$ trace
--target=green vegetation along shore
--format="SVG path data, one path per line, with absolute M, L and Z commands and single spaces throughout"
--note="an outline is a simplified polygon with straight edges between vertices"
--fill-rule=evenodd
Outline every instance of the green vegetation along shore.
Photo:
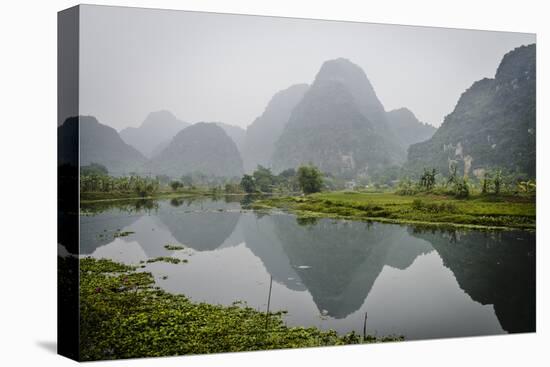
M 216 192 L 200 189 L 193 189 L 183 190 L 172 191 L 156 191 L 143 196 L 138 195 L 133 192 L 123 192 L 119 191 L 105 192 L 80 192 L 80 202 L 85 204 L 102 201 L 138 200 L 163 199 L 168 199 L 184 197 L 190 197 L 214 195 Z
M 239 303 L 227 306 L 191 302 L 186 296 L 170 294 L 155 286 L 154 278 L 150 273 L 137 271 L 138 267 L 124 265 L 104 259 L 85 258 L 80 260 L 80 295 L 81 335 L 80 342 L 81 360 L 113 359 L 243 351 L 381 342 L 402 340 L 402 337 L 387 337 L 361 336 L 355 333 L 341 336 L 333 331 L 323 331 L 315 328 L 287 327 L 282 320 L 283 312 L 263 313 Z M 79 260 L 69 257 L 60 259 L 60 276 L 63 277 L 63 271 L 75 266 L 70 263 Z
M 400 195 L 393 193 L 330 192 L 329 192 L 298 197 L 275 197 L 254 202 L 250 207 L 254 209 L 270 209 L 277 208 L 287 210 L 296 214 L 300 217 L 325 217 L 364 220 L 373 220 L 396 223 L 430 224 L 492 229 L 505 228 L 535 229 L 536 219 L 535 197 L 529 197 L 498 195 L 473 195 L 466 199 L 458 199 L 451 196 L 423 193 L 415 195 Z

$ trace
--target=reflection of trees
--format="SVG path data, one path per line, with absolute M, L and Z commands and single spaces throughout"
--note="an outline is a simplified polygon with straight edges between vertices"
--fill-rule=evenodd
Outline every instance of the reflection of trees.
M 296 219 L 296 223 L 301 226 L 308 226 L 317 224 L 317 223 L 319 220 L 319 218 L 313 217 L 297 217 Z
M 170 205 L 172 205 L 174 207 L 178 207 L 182 205 L 183 205 L 184 201 L 180 198 L 174 198 L 170 200 Z
M 133 212 L 137 212 L 142 211 L 148 213 L 146 214 L 151 214 L 152 211 L 157 211 L 158 209 L 158 202 L 154 200 L 149 200 L 141 199 L 135 201 L 134 206 Z
M 129 200 L 100 201 L 91 203 L 82 203 L 80 209 L 81 212 L 87 214 L 100 214 L 104 212 L 115 210 L 124 213 L 132 215 L 139 214 L 153 214 L 159 209 L 159 204 L 157 200 L 149 199 L 133 199 Z
M 438 252 L 447 267 L 452 270 L 461 288 L 471 296 L 477 303 L 494 305 L 495 312 L 503 328 L 509 332 L 526 332 L 535 331 L 535 233 L 518 231 L 484 232 L 470 231 L 472 232 L 449 231 L 444 234 L 418 230 L 411 233 L 415 236 L 429 241 Z
M 112 209 L 104 210 L 98 215 L 86 215 L 80 217 L 80 254 L 91 254 L 96 249 L 113 241 L 115 233 L 131 225 L 139 219 L 144 214 L 139 211 L 133 211 L 130 215 L 126 210 Z
M 226 204 L 227 203 L 240 203 L 243 198 L 243 195 L 224 195 L 223 198 Z
M 250 194 L 242 197 L 241 198 L 240 203 L 243 208 L 246 208 L 256 200 L 255 196 Z
M 198 196 L 184 196 L 178 197 L 171 199 L 170 204 L 175 207 L 178 207 L 185 204 L 187 206 L 198 203 L 203 202 L 212 202 L 225 203 L 230 204 L 241 203 L 245 195 L 224 195 L 202 196 Z
M 272 195 L 266 194 L 245 194 L 247 195 L 242 195 L 236 196 L 239 198 L 241 206 L 245 209 L 249 209 L 249 205 L 253 203 L 255 201 L 264 199 L 272 197 Z
M 170 200 L 170 205 L 176 207 L 183 206 L 181 205 L 189 206 L 195 203 L 199 203 L 205 201 L 212 200 L 207 197 L 199 196 L 180 196 L 182 197 L 177 197 Z

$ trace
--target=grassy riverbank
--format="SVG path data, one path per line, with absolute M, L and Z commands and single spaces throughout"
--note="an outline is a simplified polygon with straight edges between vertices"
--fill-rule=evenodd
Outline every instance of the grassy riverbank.
M 92 203 L 102 201 L 136 200 L 151 199 L 167 199 L 191 196 L 206 196 L 216 194 L 211 191 L 204 189 L 191 189 L 187 190 L 167 191 L 159 191 L 145 196 L 141 196 L 133 192 L 109 191 L 111 192 L 80 192 L 80 202 L 85 204 L 88 203 Z
M 376 338 L 368 335 L 365 339 L 354 333 L 339 337 L 334 331 L 322 331 L 315 328 L 289 327 L 284 324 L 281 312 L 266 314 L 241 304 L 224 306 L 193 302 L 181 295 L 172 295 L 156 287 L 151 273 L 137 271 L 137 267 L 123 265 L 108 260 L 80 259 L 80 295 L 81 335 L 80 344 L 82 360 L 113 359 L 243 351 L 381 342 L 403 340 L 399 337 Z M 68 258 L 61 262 L 61 272 L 64 264 L 76 259 Z
M 536 217 L 535 198 L 509 195 L 474 195 L 467 199 L 457 199 L 450 196 L 430 194 L 421 194 L 406 196 L 388 193 L 331 192 L 315 194 L 303 197 L 276 197 L 257 201 L 250 206 L 254 209 L 268 209 L 277 208 L 290 211 L 302 217 L 323 217 L 342 218 L 362 220 L 375 220 L 385 222 L 449 225 L 466 227 L 535 229 Z

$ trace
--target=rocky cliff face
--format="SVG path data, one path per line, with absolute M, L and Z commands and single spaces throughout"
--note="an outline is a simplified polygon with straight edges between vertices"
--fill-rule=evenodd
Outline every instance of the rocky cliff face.
M 308 84 L 298 84 L 290 87 L 275 94 L 270 101 L 262 115 L 255 119 L 253 123 L 247 128 L 244 146 L 242 153 L 244 162 L 244 167 L 246 172 L 252 172 L 259 165 L 267 167 L 271 167 L 272 163 L 272 157 L 275 145 L 289 119 L 291 113 L 295 106 L 300 102 L 308 88 Z
M 296 167 L 302 164 L 313 163 L 323 171 L 342 177 L 354 177 L 358 175 L 368 175 L 369 170 L 400 163 L 404 160 L 404 153 L 391 130 L 384 110 L 364 72 L 356 65 L 345 59 L 338 59 L 324 62 L 313 84 L 293 110 L 286 126 L 276 144 L 273 156 L 273 168 L 277 171 Z
M 535 159 L 536 126 L 536 46 L 533 44 L 515 49 L 504 56 L 493 79 L 484 79 L 476 82 L 462 94 L 453 112 L 446 117 L 443 123 L 430 140 L 413 145 L 409 149 L 407 167 L 416 170 L 426 167 L 433 167 L 446 173 L 450 164 L 454 162 L 465 175 L 482 175 L 485 170 L 497 167 L 535 178 L 536 157 Z

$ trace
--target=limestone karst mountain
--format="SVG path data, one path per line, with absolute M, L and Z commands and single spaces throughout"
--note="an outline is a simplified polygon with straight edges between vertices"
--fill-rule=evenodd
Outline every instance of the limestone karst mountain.
M 535 156 L 536 150 L 536 45 L 532 44 L 514 49 L 504 56 L 493 79 L 486 78 L 476 82 L 462 94 L 454 110 L 445 119 L 443 123 L 430 140 L 413 145 L 409 149 L 407 166 L 412 169 L 420 169 L 424 167 L 433 167 L 445 173 L 452 162 L 456 163 L 460 171 L 472 175 L 481 176 L 485 170 L 497 167 L 502 168 L 531 177 L 535 177 L 536 160 Z
M 200 173 L 205 175 L 221 177 L 236 177 L 243 174 L 242 160 L 236 145 L 220 126 L 215 123 L 208 123 L 200 122 L 192 125 L 180 131 L 163 151 L 151 159 L 147 165 L 147 170 L 155 174 L 163 174 L 178 178 L 186 174 Z
M 425 141 L 432 137 L 432 136 L 436 130 L 436 128 L 429 124 L 419 121 L 412 111 L 407 108 L 401 108 L 389 111 L 388 111 L 386 115 L 391 128 L 404 149 L 407 150 L 410 145 Z
M 323 171 L 339 176 L 352 177 L 359 175 L 368 175 L 369 170 L 401 163 L 404 159 L 405 153 L 391 129 L 384 109 L 366 75 L 360 67 L 345 59 L 338 59 L 325 62 L 316 77 L 314 82 L 302 99 L 293 110 L 286 126 L 276 144 L 273 156 L 273 167 L 277 172 L 289 168 L 294 168 L 302 164 L 313 163 Z

